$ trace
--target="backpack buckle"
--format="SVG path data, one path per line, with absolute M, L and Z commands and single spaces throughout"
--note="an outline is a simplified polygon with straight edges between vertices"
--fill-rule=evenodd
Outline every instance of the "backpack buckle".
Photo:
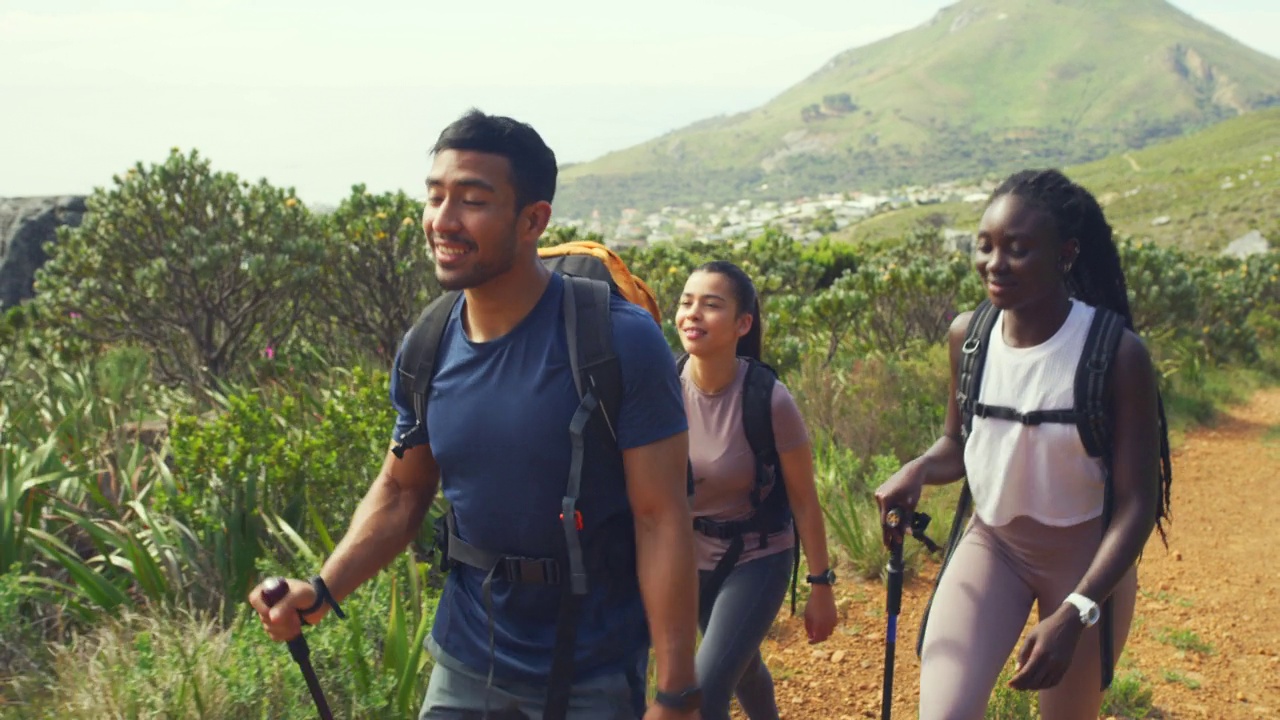
M 574 513 L 576 529 L 580 532 L 584 530 L 584 522 L 582 514 L 580 510 L 575 510 Z M 559 518 L 562 523 L 564 522 L 564 513 L 560 513 Z
M 962 345 L 962 352 L 966 354 L 971 354 L 976 353 L 979 348 L 981 343 L 977 337 L 973 337 L 966 339 Z
M 562 579 L 559 565 L 555 560 L 518 557 L 505 557 L 501 559 L 502 574 L 509 582 L 527 584 L 558 585 Z

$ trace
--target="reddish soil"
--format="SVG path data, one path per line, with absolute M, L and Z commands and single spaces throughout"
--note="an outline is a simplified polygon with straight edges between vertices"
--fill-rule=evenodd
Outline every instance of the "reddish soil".
M 1154 694 L 1154 718 L 1280 718 L 1280 577 L 1272 544 L 1280 535 L 1280 508 L 1274 507 L 1280 487 L 1280 389 L 1260 390 L 1249 403 L 1226 411 L 1213 427 L 1190 432 L 1173 452 L 1173 516 L 1166 549 L 1154 534 L 1139 567 L 1140 588 L 1134 625 L 1117 675 L 1138 671 Z M 784 612 L 762 650 L 775 676 L 782 718 L 795 720 L 879 717 L 884 646 L 884 588 L 875 582 L 844 582 L 836 587 L 844 619 L 831 639 L 817 647 L 806 644 L 801 619 Z M 918 578 L 909 580 L 904 592 L 895 677 L 894 718 L 915 718 L 919 667 L 914 651 L 920 615 L 928 599 L 937 564 L 928 563 Z M 1198 649 L 1178 649 L 1173 640 L 1203 641 Z

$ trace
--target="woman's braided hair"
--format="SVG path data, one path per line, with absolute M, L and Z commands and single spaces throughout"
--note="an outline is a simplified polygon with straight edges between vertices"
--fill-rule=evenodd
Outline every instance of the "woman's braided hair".
M 1127 286 L 1112 231 L 1096 198 L 1087 190 L 1056 170 L 1025 170 L 1010 176 L 992 193 L 991 200 L 1006 195 L 1013 195 L 1032 203 L 1049 214 L 1053 220 L 1060 240 L 1075 238 L 1078 243 L 1078 254 L 1065 278 L 1071 295 L 1093 306 L 1107 308 L 1121 315 L 1128 329 L 1136 332 L 1129 304 Z M 1165 535 L 1162 520 L 1168 517 L 1170 506 L 1171 465 L 1166 418 L 1162 400 L 1157 396 L 1160 430 L 1160 496 L 1156 523 L 1163 539 Z

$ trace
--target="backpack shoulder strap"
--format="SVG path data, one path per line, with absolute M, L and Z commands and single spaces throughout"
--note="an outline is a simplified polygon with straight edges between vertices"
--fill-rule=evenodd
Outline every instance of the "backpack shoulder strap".
M 564 274 L 564 317 L 571 369 L 580 399 L 591 391 L 601 406 L 610 436 L 616 441 L 615 422 L 622 402 L 622 386 L 621 369 L 613 345 L 612 322 L 610 311 L 611 288 L 606 282 Z
M 602 418 L 615 448 L 617 439 L 613 421 L 620 407 L 622 390 L 621 369 L 613 347 L 610 308 L 610 286 L 602 281 L 564 275 L 563 316 L 571 370 L 580 401 L 570 422 L 569 433 L 572 448 L 569 476 L 561 506 L 560 516 L 568 568 L 556 625 L 556 636 L 548 681 L 547 700 L 544 716 L 550 718 L 566 718 L 573 677 L 574 652 L 580 608 L 588 589 L 588 579 L 579 535 L 582 531 L 581 516 L 577 508 L 582 481 L 589 425 L 594 418 Z
M 399 365 L 400 378 L 410 386 L 416 424 L 415 429 L 419 426 L 427 428 L 426 407 L 436 363 L 436 358 L 447 323 L 453 309 L 461 295 L 460 291 L 450 291 L 444 293 L 429 304 L 406 335 Z M 397 443 L 393 450 L 399 458 L 405 449 L 397 438 Z
M 765 363 L 748 359 L 748 366 L 743 385 L 742 409 L 744 431 L 758 464 L 772 465 L 777 463 L 777 454 L 774 434 L 772 412 L 772 396 L 777 377 L 775 371 Z M 762 478 L 758 477 L 755 491 L 758 495 Z
M 1089 328 L 1076 372 L 1074 388 L 1078 430 L 1086 451 L 1090 456 L 1108 459 L 1110 455 L 1110 424 L 1106 415 L 1107 405 L 1107 391 L 1110 386 L 1110 370 L 1125 329 L 1124 317 L 1104 307 L 1098 307 Z
M 981 380 L 986 358 L 989 340 L 998 312 L 989 300 L 984 299 L 975 310 L 966 331 L 957 382 L 957 400 L 962 420 L 962 438 L 966 440 L 971 431 L 975 405 L 978 401 Z

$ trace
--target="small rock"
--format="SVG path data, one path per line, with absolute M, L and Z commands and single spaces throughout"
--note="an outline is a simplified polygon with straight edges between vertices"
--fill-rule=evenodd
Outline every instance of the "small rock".
M 1163 215 L 1155 218 L 1151 221 L 1151 226 L 1160 226 L 1165 225 L 1171 222 L 1171 216 Z
M 1237 701 L 1244 703 L 1244 702 L 1248 702 L 1247 698 L 1243 692 L 1237 692 L 1236 697 Z
M 841 650 L 837 650 L 832 654 L 830 659 L 832 663 L 840 663 L 844 659 L 845 655 L 845 651 Z
M 1180 551 L 1174 551 L 1173 555 L 1173 559 L 1176 561 L 1180 561 L 1183 559 L 1182 555 Z
M 813 658 L 821 660 L 827 659 L 827 655 L 826 651 L 818 649 L 820 650 L 813 650 L 811 654 Z

